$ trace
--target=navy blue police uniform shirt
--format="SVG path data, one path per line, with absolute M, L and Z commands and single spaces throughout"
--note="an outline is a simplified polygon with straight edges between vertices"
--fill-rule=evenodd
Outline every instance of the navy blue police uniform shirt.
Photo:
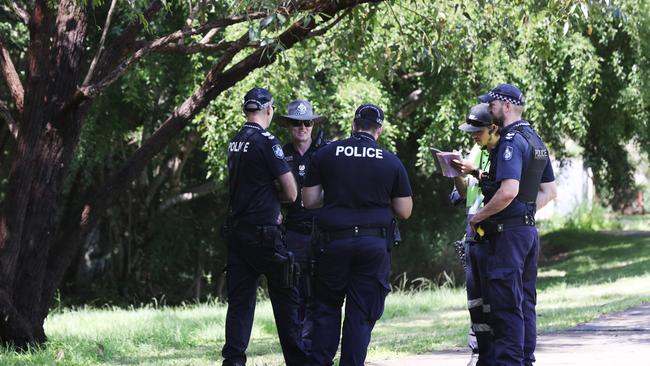
M 301 190 L 305 183 L 306 177 L 311 165 L 311 159 L 316 150 L 313 143 L 306 152 L 302 155 L 294 148 L 293 144 L 289 143 L 282 147 L 285 155 L 285 160 L 291 168 L 298 186 L 298 195 L 296 201 L 288 205 L 285 219 L 288 224 L 311 224 L 312 219 L 316 211 L 305 209 L 303 204 Z
M 233 217 L 239 224 L 256 225 L 276 225 L 280 210 L 280 204 L 274 180 L 291 170 L 284 158 L 284 154 L 279 140 L 269 132 L 256 123 L 246 122 L 242 129 L 231 141 L 228 146 L 228 160 L 229 176 L 234 187 L 230 201 Z
M 496 166 L 495 181 L 500 182 L 506 179 L 514 179 L 521 182 L 522 174 L 530 162 L 531 152 L 532 148 L 526 139 L 519 133 L 513 131 L 514 128 L 523 128 L 534 132 L 528 122 L 521 120 L 502 128 L 500 133 L 501 137 L 495 149 L 490 152 L 490 161 L 492 166 Z M 515 198 L 509 205 L 498 213 L 491 217 L 495 219 L 503 219 L 515 217 L 521 217 L 526 213 L 534 214 L 535 208 Z M 541 179 L 541 183 L 553 182 L 555 178 L 550 159 L 547 156 L 547 161 Z
M 391 204 L 392 198 L 412 196 L 408 175 L 401 161 L 394 155 L 378 146 L 372 135 L 362 132 L 355 132 L 350 138 L 334 142 L 319 149 L 312 159 L 311 167 L 305 183 L 306 187 L 321 185 L 324 190 L 324 199 L 323 206 L 317 215 L 319 225 L 323 230 L 335 231 L 355 226 L 370 227 L 387 227 L 394 216 Z

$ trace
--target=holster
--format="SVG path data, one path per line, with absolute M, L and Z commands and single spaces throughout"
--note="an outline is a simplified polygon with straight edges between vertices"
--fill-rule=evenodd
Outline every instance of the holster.
M 311 298 L 313 294 L 313 280 L 315 275 L 315 271 L 317 256 L 324 250 L 320 232 L 318 228 L 315 218 L 312 221 L 311 229 L 310 250 L 310 254 L 308 260 L 308 267 L 307 272 L 304 279 L 305 283 L 305 297 Z
M 401 234 L 399 230 L 398 223 L 397 219 L 393 218 L 390 225 L 388 229 L 387 242 L 387 249 L 390 253 L 390 250 L 391 252 L 393 247 L 398 247 L 401 242 Z
M 479 225 L 482 229 L 484 234 L 483 235 L 483 236 L 477 239 L 481 240 L 485 237 L 490 236 L 503 231 L 503 225 L 494 220 L 483 220 Z
M 281 286 L 284 288 L 291 288 L 295 286 L 297 282 L 296 279 L 296 271 L 299 276 L 300 271 L 299 267 L 295 260 L 293 253 L 290 251 L 279 252 L 275 251 L 273 258 L 274 262 L 275 262 L 281 265 L 282 273 L 282 282 Z
M 272 225 L 258 227 L 260 238 L 260 242 L 263 248 L 269 248 L 274 250 L 273 261 L 277 263 L 281 266 L 282 274 L 282 288 L 291 288 L 297 285 L 300 274 L 299 264 L 295 261 L 294 254 L 286 248 L 284 232 L 281 227 Z

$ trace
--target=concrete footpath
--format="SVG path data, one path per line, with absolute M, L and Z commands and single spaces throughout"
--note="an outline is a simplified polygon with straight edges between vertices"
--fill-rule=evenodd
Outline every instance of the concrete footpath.
M 606 366 L 616 365 L 623 366 L 650 366 L 650 302 L 623 312 L 605 315 L 593 321 L 566 331 L 542 334 L 538 338 L 535 366 Z M 456 351 L 436 352 L 426 355 L 410 356 L 399 359 L 371 362 L 367 366 L 466 366 L 469 360 L 469 353 L 465 350 L 454 350 Z

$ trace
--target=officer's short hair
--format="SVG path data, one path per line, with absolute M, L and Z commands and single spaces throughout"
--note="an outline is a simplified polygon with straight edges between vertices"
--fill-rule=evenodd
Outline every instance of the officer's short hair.
M 514 105 L 513 103 L 512 107 L 513 111 L 518 114 L 520 115 L 523 114 L 524 108 L 524 106 L 522 105 Z

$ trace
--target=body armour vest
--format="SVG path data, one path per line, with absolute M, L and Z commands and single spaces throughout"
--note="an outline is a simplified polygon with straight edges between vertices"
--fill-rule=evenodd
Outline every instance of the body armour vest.
M 548 158 L 548 151 L 541 139 L 530 127 L 527 123 L 526 124 L 514 127 L 511 132 L 519 134 L 526 140 L 531 148 L 529 158 L 522 173 L 519 188 L 519 192 L 516 199 L 524 203 L 535 203 L 539 191 L 539 187 L 541 180 Z M 482 180 L 480 183 L 485 198 L 485 202 L 489 202 L 500 186 L 500 182 L 495 182 L 498 161 L 494 160 L 491 164 L 487 178 Z

